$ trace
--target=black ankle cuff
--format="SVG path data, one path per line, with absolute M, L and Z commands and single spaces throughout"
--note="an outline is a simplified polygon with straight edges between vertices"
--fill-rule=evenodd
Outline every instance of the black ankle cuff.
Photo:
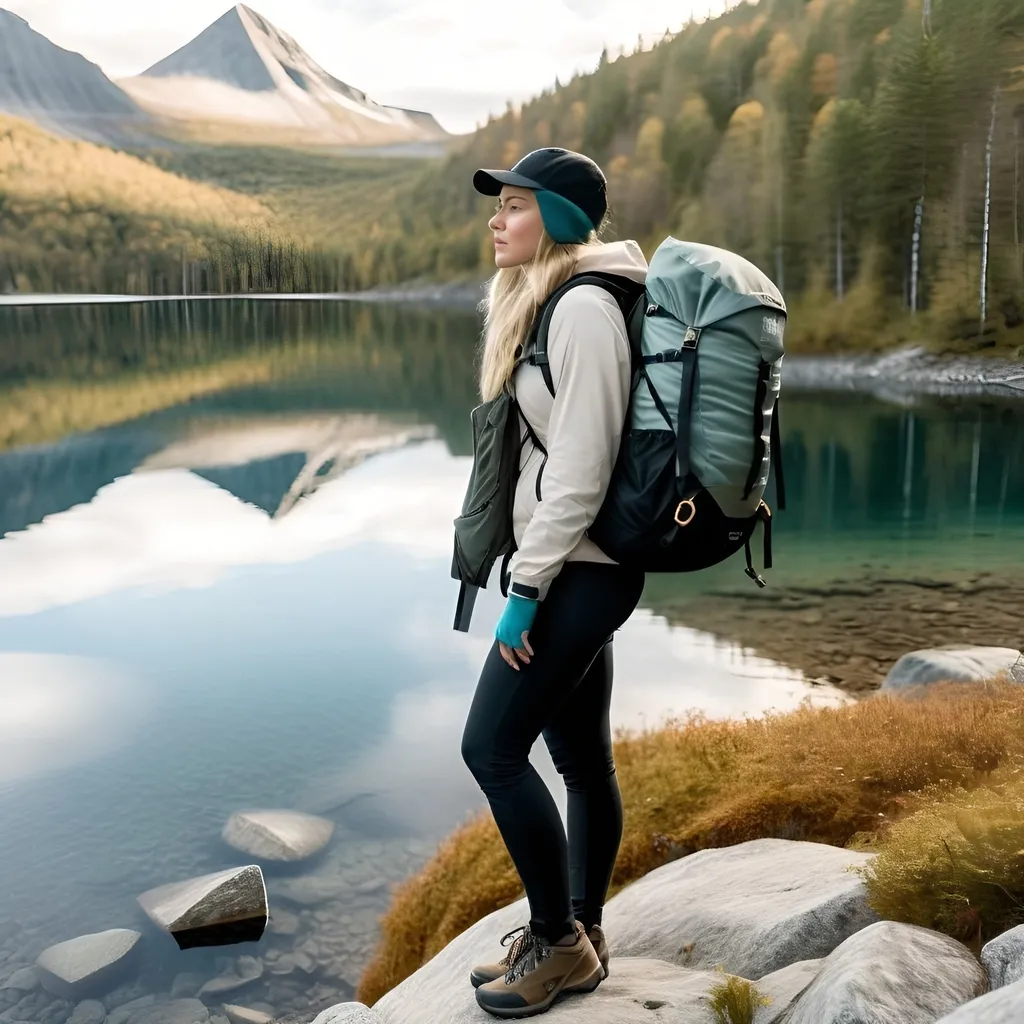
M 573 923 L 568 921 L 552 925 L 544 922 L 530 921 L 530 928 L 532 932 L 542 938 L 550 944 L 554 944 L 565 937 L 574 933 L 575 927 Z

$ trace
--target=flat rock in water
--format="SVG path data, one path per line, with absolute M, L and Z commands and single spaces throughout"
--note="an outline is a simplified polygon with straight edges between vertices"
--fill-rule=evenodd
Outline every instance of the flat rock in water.
M 940 1018 L 935 1024 L 1020 1024 L 1024 1019 L 1024 979 L 1000 988 L 967 1002 L 951 1013 Z
M 271 910 L 268 922 L 268 930 L 273 934 L 290 936 L 295 934 L 299 931 L 300 921 L 298 915 L 286 909 L 276 907 Z
M 158 887 L 139 896 L 137 900 L 151 920 L 172 934 L 181 949 L 203 946 L 221 945 L 258 940 L 264 932 L 268 914 L 266 889 L 261 869 L 256 865 L 249 865 Z
M 54 995 L 73 1000 L 108 990 L 118 981 L 141 937 L 139 932 L 128 929 L 111 929 L 102 932 L 84 935 L 52 946 L 42 952 L 37 959 L 36 965 L 43 987 Z
M 375 1010 L 357 1002 L 347 1002 L 328 1007 L 314 1018 L 313 1024 L 383 1024 L 383 1019 Z
M 222 1008 L 230 1024 L 269 1024 L 273 1015 L 259 1010 L 232 1004 L 224 1004 Z
M 918 926 L 882 920 L 851 936 L 826 958 L 818 974 L 784 1019 L 786 1024 L 852 1024 L 856 1022 L 898 1021 L 902 1024 L 933 1024 L 937 1018 L 986 991 L 988 982 L 983 968 L 963 944 L 943 934 Z
M 334 823 L 324 818 L 292 810 L 257 810 L 232 814 L 222 830 L 222 839 L 233 847 L 252 856 L 267 860 L 292 862 L 305 859 L 324 849 L 334 832 Z
M 175 976 L 171 985 L 170 992 L 172 999 L 195 997 L 207 979 L 206 975 L 195 972 L 181 972 Z
M 15 971 L 0 985 L 0 989 L 5 989 L 23 992 L 30 992 L 39 987 L 40 981 L 37 973 L 32 967 L 24 967 Z
M 605 907 L 603 921 L 611 955 L 655 958 L 693 969 L 713 969 L 719 965 L 727 972 L 753 981 L 798 961 L 825 957 L 848 937 L 880 918 L 868 905 L 863 880 L 847 868 L 867 864 L 874 855 L 816 843 L 778 839 L 759 839 L 724 848 L 699 851 L 656 869 L 622 889 Z
M 68 1019 L 67 1024 L 103 1024 L 107 1014 L 105 1005 L 97 1000 L 84 1000 L 77 1005 Z
M 125 1024 L 133 1016 L 144 1008 L 150 1007 L 156 1003 L 156 997 L 150 993 L 122 1003 L 112 1009 L 108 1004 L 106 1024 Z
M 167 1002 L 156 1003 L 133 1014 L 130 1019 L 130 1024 L 206 1024 L 210 1019 L 209 1009 L 199 999 L 181 999 Z
M 945 681 L 969 682 L 989 680 L 1002 673 L 1014 670 L 1021 658 L 1021 652 L 1010 648 L 969 646 L 949 646 L 918 650 L 904 655 L 898 660 L 887 675 L 878 692 L 902 691 L 915 687 Z
M 270 885 L 275 901 L 280 899 L 302 907 L 317 906 L 341 898 L 353 896 L 353 885 L 344 878 L 337 875 L 312 875 L 303 877 L 283 878 L 271 878 Z
M 1024 924 L 1011 929 L 995 937 L 982 948 L 980 958 L 989 976 L 990 988 L 995 989 L 1024 979 Z
M 241 956 L 234 965 L 235 969 L 204 983 L 197 993 L 199 997 L 212 997 L 222 995 L 239 989 L 261 978 L 263 974 L 263 964 L 259 959 L 249 956 Z

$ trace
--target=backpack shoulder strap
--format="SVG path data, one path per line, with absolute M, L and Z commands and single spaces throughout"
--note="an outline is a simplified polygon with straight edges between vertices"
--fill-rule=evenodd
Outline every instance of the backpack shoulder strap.
M 637 343 L 633 335 L 642 323 L 642 309 L 639 319 L 634 314 L 646 289 L 643 285 L 621 275 L 601 272 L 592 272 L 572 276 L 555 290 L 542 305 L 532 331 L 532 341 L 527 344 L 526 361 L 540 368 L 548 391 L 554 398 L 555 390 L 548 355 L 548 332 L 556 303 L 566 292 L 580 285 L 596 285 L 608 291 L 616 300 L 625 320 L 632 350 L 636 349 Z

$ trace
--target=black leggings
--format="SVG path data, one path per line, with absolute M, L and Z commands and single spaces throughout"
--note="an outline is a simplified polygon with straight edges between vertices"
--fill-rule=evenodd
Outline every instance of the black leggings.
M 639 601 L 644 586 L 644 574 L 612 565 L 583 562 L 566 562 L 541 605 L 529 639 L 535 655 L 516 672 L 502 658 L 495 642 L 484 663 L 463 735 L 462 756 L 486 796 L 494 818 L 528 896 L 532 930 L 554 942 L 572 931 L 574 916 L 588 929 L 599 922 L 622 833 L 622 806 L 613 763 L 609 710 L 613 676 L 611 634 L 627 620 Z M 567 789 L 568 841 L 555 801 L 527 757 L 541 733 Z

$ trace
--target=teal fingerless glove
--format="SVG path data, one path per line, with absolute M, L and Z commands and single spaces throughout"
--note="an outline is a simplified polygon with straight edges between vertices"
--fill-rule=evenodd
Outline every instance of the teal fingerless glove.
M 498 622 L 495 633 L 496 639 L 512 648 L 522 648 L 522 634 L 532 627 L 537 611 L 539 601 L 523 598 L 510 593 L 502 615 Z

